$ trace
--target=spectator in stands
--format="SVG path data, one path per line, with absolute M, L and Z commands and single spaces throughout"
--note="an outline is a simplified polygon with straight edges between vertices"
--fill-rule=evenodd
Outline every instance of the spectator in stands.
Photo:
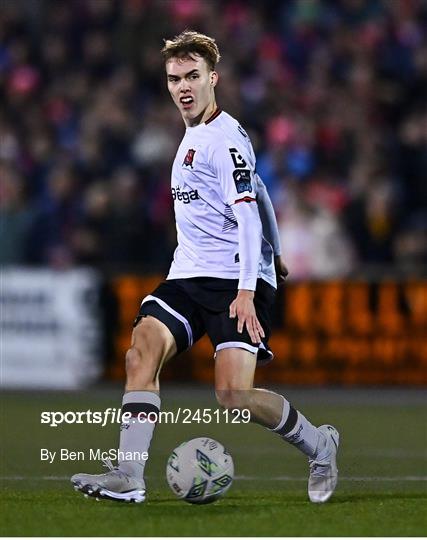
M 160 56 L 157 52 L 163 37 L 191 26 L 214 35 L 225 52 L 219 103 L 246 125 L 258 157 L 258 170 L 269 189 L 283 228 L 287 225 L 314 235 L 313 222 L 333 238 L 342 237 L 340 261 L 351 251 L 354 269 L 373 263 L 405 265 L 405 261 L 426 260 L 422 240 L 427 198 L 425 175 L 427 163 L 425 88 L 427 84 L 427 46 L 424 29 L 427 8 L 424 2 L 365 0 L 336 2 L 296 0 L 263 3 L 176 0 L 172 2 L 93 0 L 85 2 L 50 1 L 38 4 L 18 0 L 2 5 L 2 41 L 0 45 L 0 96 L 4 107 L 0 115 L 0 156 L 25 183 L 25 196 L 20 204 L 32 215 L 28 222 L 32 250 L 19 249 L 18 262 L 61 266 L 96 261 L 106 264 L 136 263 L 141 270 L 165 269 L 174 242 L 167 172 L 182 128 L 158 94 L 164 92 Z M 136 199 L 122 203 L 130 210 L 134 225 L 127 225 L 112 193 L 118 191 L 122 197 L 128 189 Z M 301 216 L 287 216 L 287 198 L 297 183 L 300 187 Z M 92 244 L 100 236 L 112 245 L 100 250 Z M 126 242 L 119 246 L 113 226 L 125 234 Z M 57 177 L 69 176 L 68 186 L 61 185 Z M 146 245 L 129 243 L 130 236 Z M 28 233 L 21 223 L 21 239 Z M 336 272 L 348 271 L 339 263 Z M 207 21 L 216 21 L 213 30 Z
M 0 265 L 17 265 L 26 263 L 29 246 L 30 235 L 34 220 L 34 210 L 27 199 L 26 186 L 23 177 L 10 165 L 0 162 Z

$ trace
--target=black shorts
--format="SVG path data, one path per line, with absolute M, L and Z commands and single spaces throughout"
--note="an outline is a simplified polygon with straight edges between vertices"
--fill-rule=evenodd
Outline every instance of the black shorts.
M 237 318 L 229 319 L 229 306 L 236 297 L 238 290 L 238 280 L 202 277 L 168 280 L 163 282 L 149 295 L 143 299 L 138 315 L 134 323 L 135 327 L 144 316 L 152 316 L 164 323 L 169 328 L 175 339 L 178 353 L 189 348 L 207 332 L 216 352 L 226 348 L 243 348 L 257 355 L 257 363 L 265 363 L 273 359 L 273 355 L 268 346 L 268 341 L 271 331 L 271 314 L 275 297 L 276 289 L 262 279 L 258 279 L 254 300 L 257 317 L 265 333 L 265 337 L 260 344 L 253 344 L 245 326 L 241 335 L 237 330 Z

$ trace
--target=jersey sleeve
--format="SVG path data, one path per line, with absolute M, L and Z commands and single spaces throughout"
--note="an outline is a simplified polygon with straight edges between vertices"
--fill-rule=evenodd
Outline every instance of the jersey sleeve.
M 249 204 L 236 204 L 233 211 L 238 223 L 240 271 L 238 289 L 242 289 L 255 291 L 257 281 L 261 251 L 262 235 L 262 226 L 258 210 L 257 204 L 253 203 Z
M 225 141 L 216 145 L 211 156 L 211 166 L 219 182 L 221 191 L 224 198 L 224 202 L 230 206 L 243 201 L 250 202 L 256 200 L 256 184 L 254 180 L 254 172 L 253 167 L 248 157 L 243 157 L 243 151 L 231 141 Z
M 275 256 L 281 256 L 281 251 L 280 238 L 277 221 L 273 205 L 270 198 L 265 185 L 257 173 L 254 176 L 256 186 L 258 207 L 263 229 L 263 233 L 266 239 L 271 244 Z

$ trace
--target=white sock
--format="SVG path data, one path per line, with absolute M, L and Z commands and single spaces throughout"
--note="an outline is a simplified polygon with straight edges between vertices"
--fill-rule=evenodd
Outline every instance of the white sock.
M 132 417 L 129 422 L 122 422 L 120 429 L 120 446 L 119 450 L 125 454 L 129 452 L 142 454 L 148 452 L 153 433 L 155 426 L 155 422 L 146 421 L 144 422 L 138 421 L 138 414 L 140 419 L 150 413 L 158 414 L 161 403 L 160 397 L 156 393 L 147 391 L 132 391 L 124 394 L 122 404 L 122 413 L 131 413 Z M 144 471 L 146 459 L 123 459 L 118 464 L 121 471 L 143 480 Z
M 277 427 L 272 430 L 280 435 L 286 441 L 295 446 L 311 459 L 316 458 L 326 444 L 325 436 L 312 424 L 284 398 L 282 417 Z

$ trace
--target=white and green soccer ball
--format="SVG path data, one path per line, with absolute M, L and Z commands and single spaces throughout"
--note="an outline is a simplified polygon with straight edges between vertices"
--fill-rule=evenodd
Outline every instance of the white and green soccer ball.
M 166 474 L 167 481 L 171 489 L 177 497 L 190 503 L 199 504 L 204 504 L 212 502 L 223 496 L 232 484 L 234 473 L 234 467 L 232 458 L 223 445 L 211 438 L 202 437 L 193 439 L 180 445 L 173 451 L 168 460 Z

